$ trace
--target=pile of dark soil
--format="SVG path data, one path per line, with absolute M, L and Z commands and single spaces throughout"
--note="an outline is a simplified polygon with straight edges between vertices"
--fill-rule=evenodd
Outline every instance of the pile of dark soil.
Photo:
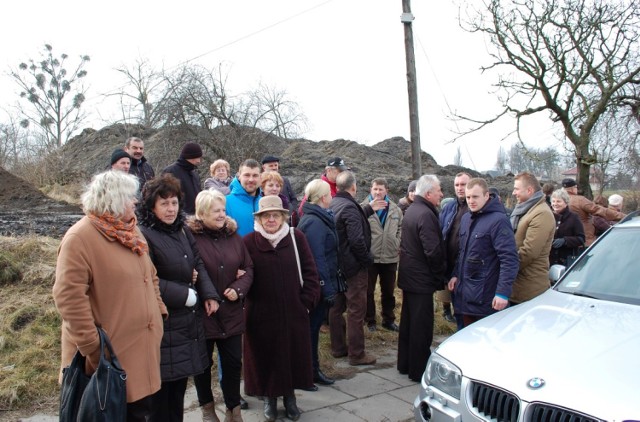
M 302 198 L 305 185 L 322 174 L 328 159 L 337 156 L 343 158 L 356 174 L 358 185 L 358 201 L 363 200 L 370 190 L 371 181 L 377 177 L 385 177 L 389 184 L 389 196 L 396 202 L 405 195 L 407 187 L 412 179 L 411 148 L 410 142 L 401 137 L 389 138 L 369 147 L 346 139 L 315 141 L 304 139 L 285 139 L 251 128 L 232 128 L 224 126 L 208 131 L 194 127 L 151 129 L 138 125 L 116 124 L 97 130 L 87 128 L 46 159 L 57 164 L 52 165 L 60 183 L 87 183 L 93 175 L 105 170 L 112 152 L 116 148 L 122 148 L 126 139 L 133 135 L 145 140 L 145 156 L 158 174 L 178 157 L 184 142 L 197 142 L 203 147 L 204 156 L 199 171 L 202 182 L 209 176 L 209 164 L 221 157 L 231 163 L 232 173 L 245 158 L 259 159 L 266 154 L 280 156 L 282 174 L 290 179 L 294 191 Z M 81 210 L 76 206 L 52 200 L 28 183 L 0 169 L 0 234 L 17 235 L 31 233 L 60 237 L 81 215 Z M 454 197 L 453 181 L 456 174 L 464 170 L 474 177 L 481 176 L 487 178 L 491 186 L 497 187 L 504 199 L 510 198 L 513 177 L 504 176 L 493 179 L 474 170 L 453 166 L 442 167 L 424 150 L 421 155 L 422 174 L 436 174 L 440 178 L 444 197 Z
M 71 225 L 75 223 L 82 215 L 81 209 L 77 206 L 51 199 L 29 183 L 0 168 L 0 235 L 13 236 L 32 234 L 37 234 L 55 237 L 61 237 Z

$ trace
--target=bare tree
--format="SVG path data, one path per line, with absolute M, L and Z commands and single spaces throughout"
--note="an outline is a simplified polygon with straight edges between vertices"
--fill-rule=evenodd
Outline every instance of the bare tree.
M 517 143 L 510 148 L 507 154 L 509 165 L 511 172 L 516 173 L 524 171 L 528 171 L 538 176 L 545 178 L 551 178 L 558 173 L 558 168 L 561 158 L 555 149 L 551 147 L 540 149 L 528 147 L 521 143 Z
M 216 151 L 219 155 L 232 156 L 255 156 L 266 137 L 276 135 L 286 139 L 299 136 L 306 126 L 306 119 L 295 102 L 289 99 L 287 93 L 261 84 L 259 88 L 240 95 L 231 95 L 227 89 L 227 76 L 222 65 L 214 69 L 209 69 L 196 65 L 186 65 L 166 76 L 168 93 L 166 97 L 167 121 L 169 125 L 190 128 L 202 128 L 211 133 L 222 133 L 219 128 L 223 127 L 225 146 L 225 151 Z
M 598 161 L 590 149 L 592 133 L 599 120 L 609 110 L 622 109 L 638 118 L 640 71 L 639 51 L 640 3 L 633 0 L 484 0 L 482 9 L 470 9 L 470 19 L 462 26 L 467 30 L 488 35 L 492 49 L 493 64 L 482 68 L 482 72 L 491 70 L 500 71 L 496 86 L 503 110 L 492 118 L 480 120 L 457 116 L 476 125 L 466 133 L 474 132 L 506 115 L 516 116 L 516 132 L 521 140 L 520 119 L 542 112 L 550 114 L 552 121 L 561 123 L 566 139 L 573 145 L 578 171 L 578 185 L 590 197 L 589 168 Z M 470 2 L 470 8 L 477 6 L 477 2 Z
M 137 122 L 147 127 L 161 128 L 167 121 L 167 100 L 171 93 L 163 70 L 158 70 L 153 67 L 146 58 L 138 58 L 134 64 L 130 67 L 123 65 L 115 70 L 122 74 L 125 79 L 125 84 L 117 94 L 121 99 L 121 106 L 124 122 L 131 121 L 131 112 Z
M 462 154 L 460 146 L 458 146 L 456 150 L 456 152 L 453 159 L 453 165 L 460 167 L 463 165 Z
M 23 62 L 19 65 L 17 70 L 11 70 L 10 74 L 21 90 L 20 97 L 26 100 L 29 105 L 29 109 L 22 109 L 23 119 L 20 124 L 25 128 L 32 124 L 41 129 L 49 145 L 59 147 L 79 128 L 85 117 L 82 112 L 81 107 L 85 99 L 86 90 L 81 81 L 88 73 L 84 68 L 90 57 L 85 55 L 80 56 L 80 61 L 69 73 L 65 66 L 69 55 L 62 53 L 59 59 L 53 55 L 52 45 L 44 44 L 45 51 L 39 61 L 29 60 L 29 64 Z
M 289 98 L 287 91 L 283 90 L 260 83 L 257 89 L 252 92 L 247 93 L 247 97 L 251 99 L 251 103 L 253 108 L 253 126 L 280 137 L 289 139 L 298 137 L 307 130 L 306 123 L 306 118 L 301 111 L 298 104 Z
M 497 154 L 497 158 L 495 166 L 496 170 L 500 172 L 502 174 L 506 174 L 507 170 L 507 167 L 508 157 L 504 150 L 502 146 L 500 146 Z

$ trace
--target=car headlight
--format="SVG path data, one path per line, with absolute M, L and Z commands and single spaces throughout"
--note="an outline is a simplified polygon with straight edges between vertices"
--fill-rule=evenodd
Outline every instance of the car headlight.
M 424 375 L 425 382 L 429 385 L 459 400 L 460 398 L 462 375 L 460 369 L 453 364 L 434 352 L 429 358 Z

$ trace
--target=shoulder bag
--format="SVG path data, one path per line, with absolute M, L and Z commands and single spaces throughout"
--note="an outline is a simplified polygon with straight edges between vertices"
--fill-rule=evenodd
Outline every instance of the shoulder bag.
M 119 362 L 106 334 L 102 328 L 97 327 L 100 338 L 100 358 L 98 366 L 88 383 L 80 401 L 77 420 L 85 422 L 98 422 L 125 421 L 127 416 L 126 387 L 126 374 Z M 105 347 L 109 351 L 108 359 L 105 355 Z
M 90 379 L 85 373 L 85 357 L 77 350 L 69 366 L 65 367 L 62 372 L 62 379 L 60 395 L 59 422 L 76 422 L 78 419 L 78 408 L 83 394 Z

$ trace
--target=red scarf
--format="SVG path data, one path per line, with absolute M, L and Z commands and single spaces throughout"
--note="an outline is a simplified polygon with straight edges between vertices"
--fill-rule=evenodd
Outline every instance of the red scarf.
M 138 237 L 136 230 L 137 221 L 135 217 L 128 222 L 124 222 L 109 214 L 97 216 L 90 213 L 89 218 L 94 227 L 110 241 L 117 241 L 134 252 L 141 256 L 149 251 L 147 241 L 142 237 Z

